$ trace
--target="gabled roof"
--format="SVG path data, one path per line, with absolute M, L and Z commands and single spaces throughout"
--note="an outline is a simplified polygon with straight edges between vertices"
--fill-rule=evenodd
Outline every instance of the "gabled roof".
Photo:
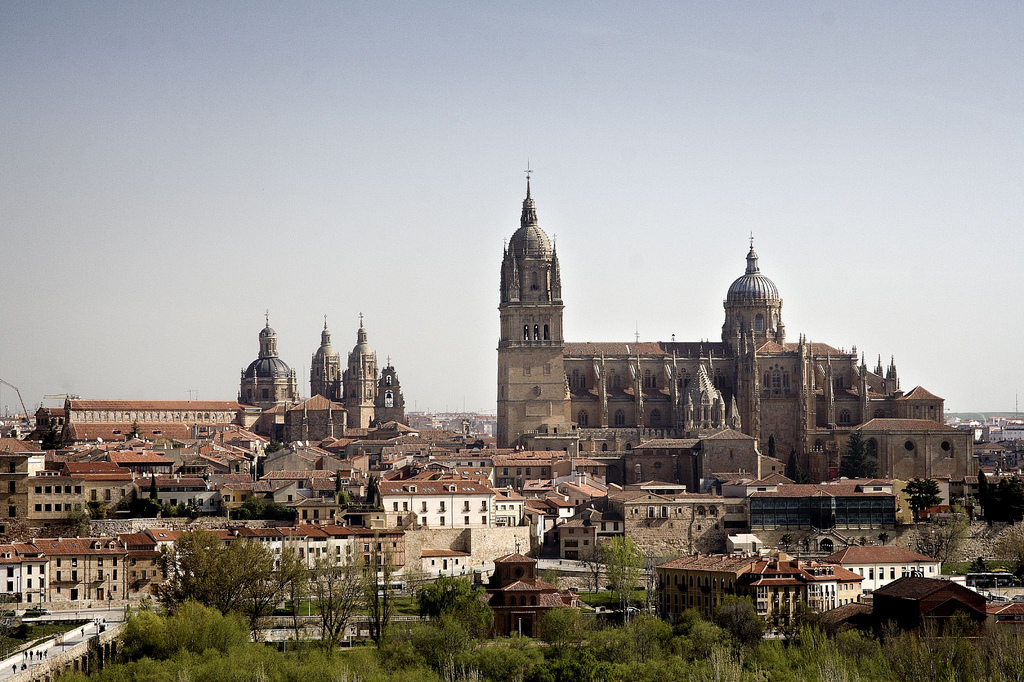
M 919 600 L 940 590 L 956 584 L 946 580 L 914 576 L 908 576 L 901 578 L 875 590 L 873 594 L 902 599 Z
M 958 432 L 958 429 L 927 419 L 878 418 L 874 418 L 859 426 L 857 430 L 868 431 L 939 431 Z
M 943 400 L 940 397 L 933 394 L 921 386 L 917 386 L 909 392 L 895 400 Z
M 34 454 L 43 452 L 42 448 L 34 442 L 28 441 L 23 441 L 16 438 L 5 437 L 0 439 L 0 455 L 13 454 Z

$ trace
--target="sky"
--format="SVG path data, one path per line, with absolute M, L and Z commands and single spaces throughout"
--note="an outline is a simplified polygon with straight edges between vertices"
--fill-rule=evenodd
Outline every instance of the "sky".
M 946 410 L 1012 411 L 1016 392 L 1024 393 L 1022 274 L 1024 207 L 1024 2 L 670 3 L 49 2 L 0 0 L 0 279 L 5 319 L 0 331 L 0 378 L 18 386 L 31 410 L 48 394 L 71 392 L 92 399 L 235 399 L 240 370 L 255 358 L 266 309 L 283 359 L 296 369 L 303 396 L 326 313 L 335 348 L 347 353 L 355 343 L 360 311 L 381 364 L 391 356 L 410 410 L 495 410 L 501 244 L 517 229 L 528 162 L 541 227 L 557 240 L 562 272 L 566 340 L 686 340 L 720 338 L 725 290 L 742 273 L 751 232 L 763 271 L 780 289 L 787 335 L 865 352 L 870 362 L 894 355 L 905 390 L 919 384 L 946 398 Z M 1 388 L 0 409 L 18 407 L 12 390 Z

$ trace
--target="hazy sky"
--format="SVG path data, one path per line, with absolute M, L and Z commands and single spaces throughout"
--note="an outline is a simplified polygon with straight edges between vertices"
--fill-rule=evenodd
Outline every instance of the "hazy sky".
M 1008 410 L 1024 387 L 1022 277 L 1024 206 L 1024 2 L 478 3 L 39 2 L 0 2 L 0 270 L 5 314 L 0 339 L 0 377 L 20 387 L 32 409 L 46 393 L 74 392 L 88 398 L 186 399 L 193 388 L 202 399 L 235 399 L 240 369 L 256 357 L 265 308 L 279 336 L 280 356 L 297 370 L 303 396 L 325 312 L 338 350 L 352 349 L 360 310 L 381 363 L 392 355 L 410 409 L 495 409 L 498 282 L 503 241 L 517 228 L 528 158 L 541 226 L 559 243 L 568 340 L 631 340 L 636 325 L 643 340 L 720 338 L 726 288 L 743 271 L 748 235 L 753 230 L 763 270 L 782 292 L 787 333 L 878 356 L 894 354 L 905 390 L 919 384 L 946 398 L 947 410 Z M 11 390 L 2 389 L 0 407 L 17 405 Z

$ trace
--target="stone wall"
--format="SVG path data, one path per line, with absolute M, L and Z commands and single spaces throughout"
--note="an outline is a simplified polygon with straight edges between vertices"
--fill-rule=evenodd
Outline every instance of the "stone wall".
M 122 533 L 135 533 L 142 532 L 149 528 L 166 528 L 174 530 L 189 531 L 200 529 L 221 529 L 229 526 L 244 526 L 254 528 L 261 528 L 293 525 L 292 522 L 259 520 L 247 521 L 230 520 L 225 516 L 191 518 L 183 517 L 157 518 L 103 519 L 90 521 L 90 535 L 101 537 L 108 537 Z
M 415 570 L 421 568 L 421 555 L 423 549 L 444 549 L 465 552 L 470 555 L 468 562 L 471 568 L 492 562 L 496 557 L 516 552 L 518 539 L 520 553 L 528 553 L 531 549 L 530 527 L 517 526 L 511 527 L 453 529 L 431 529 L 409 530 L 405 531 L 406 553 L 406 571 Z

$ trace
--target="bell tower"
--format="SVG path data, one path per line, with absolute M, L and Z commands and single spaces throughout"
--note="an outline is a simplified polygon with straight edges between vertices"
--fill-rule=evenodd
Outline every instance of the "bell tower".
M 499 447 L 512 447 L 524 433 L 540 430 L 568 432 L 572 429 L 563 360 L 562 300 L 559 263 L 555 249 L 538 223 L 536 208 L 531 195 L 530 171 L 527 171 L 527 192 L 523 202 L 520 226 L 504 250 L 500 281 L 500 335 L 498 349 L 497 439 Z

